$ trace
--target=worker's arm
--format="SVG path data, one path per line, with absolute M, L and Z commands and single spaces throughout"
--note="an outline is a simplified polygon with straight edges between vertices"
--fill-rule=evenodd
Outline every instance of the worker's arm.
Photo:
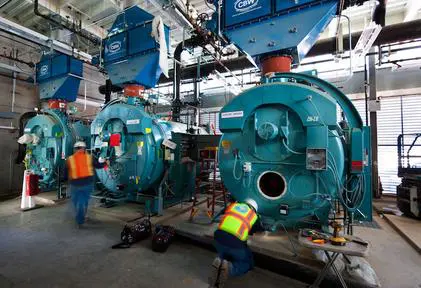
M 249 235 L 252 235 L 257 232 L 261 232 L 265 231 L 264 227 L 261 221 L 260 217 L 258 217 L 257 221 L 255 223 L 252 227 L 250 231 L 249 230 Z

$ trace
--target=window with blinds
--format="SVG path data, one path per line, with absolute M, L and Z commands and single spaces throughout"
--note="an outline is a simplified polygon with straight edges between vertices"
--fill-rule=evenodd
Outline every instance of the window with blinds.
M 421 133 L 421 95 L 415 95 L 411 96 L 400 96 L 385 98 L 381 100 L 381 111 L 378 112 L 378 144 L 379 162 L 378 160 L 379 173 L 384 191 L 382 193 L 391 194 L 396 194 L 396 187 L 402 181 L 397 177 L 398 162 L 397 139 L 400 134 Z M 365 124 L 365 100 L 357 100 L 353 102 L 359 112 Z M 414 147 L 412 155 L 421 155 L 420 147 Z M 409 144 L 410 139 L 404 143 Z M 411 163 L 415 165 L 418 163 Z

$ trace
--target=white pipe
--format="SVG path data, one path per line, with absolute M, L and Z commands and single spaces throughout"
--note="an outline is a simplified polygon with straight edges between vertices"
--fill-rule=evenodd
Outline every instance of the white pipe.
M 84 105 L 86 103 L 86 105 L 92 107 L 99 108 L 104 104 L 102 103 L 90 100 L 86 100 L 86 102 L 85 101 L 85 100 L 79 98 L 77 99 L 76 99 L 75 103 L 82 105 Z
M 24 74 L 33 77 L 34 75 L 34 73 L 32 71 L 30 72 L 25 71 L 16 66 L 17 65 L 12 66 L 4 63 L 0 63 L 0 68 L 8 70 L 12 72 L 14 72 Z
M 13 78 L 12 97 L 12 101 L 11 112 L 15 112 L 14 110 L 15 106 L 16 90 L 16 72 L 13 72 Z
M 10 153 L 9 156 L 9 191 L 12 192 L 13 186 L 13 164 L 12 157 L 13 153 Z
M 87 101 L 86 103 L 87 99 L 87 84 L 85 83 L 87 83 L 85 80 L 84 85 L 84 111 L 86 111 L 87 107 Z
M 0 126 L 0 130 L 8 130 L 13 131 L 17 130 L 17 128 L 12 126 Z
M 68 74 L 68 75 L 82 80 L 93 83 L 99 85 L 103 85 L 103 83 L 97 82 L 97 81 L 85 78 L 71 73 Z
M 348 20 L 348 24 L 349 42 L 349 48 L 350 66 L 350 76 L 354 75 L 353 74 L 353 61 L 352 44 L 352 38 L 351 23 L 351 19 L 347 15 L 341 15 Z
M 217 6 L 218 4 L 218 36 L 222 38 L 223 39 L 224 39 L 221 31 L 221 22 L 222 24 L 221 20 L 222 0 L 219 0 Z

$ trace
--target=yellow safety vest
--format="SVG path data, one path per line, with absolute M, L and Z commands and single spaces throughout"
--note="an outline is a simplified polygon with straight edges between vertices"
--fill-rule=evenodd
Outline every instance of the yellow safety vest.
M 247 204 L 234 203 L 227 208 L 225 213 L 219 225 L 218 229 L 226 232 L 230 234 L 235 236 L 242 241 L 246 241 L 248 238 L 249 232 L 257 220 L 258 217 L 254 210 L 250 208 Z
M 68 158 L 67 163 L 69 174 L 69 178 L 72 180 L 84 178 L 93 176 L 94 174 L 92 160 L 92 156 L 89 154 L 82 151 L 77 151 L 77 152 Z

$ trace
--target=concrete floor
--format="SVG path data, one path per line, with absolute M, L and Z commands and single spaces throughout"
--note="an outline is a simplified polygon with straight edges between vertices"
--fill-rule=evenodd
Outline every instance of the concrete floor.
M 195 288 L 206 287 L 210 264 L 215 254 L 211 252 L 186 243 L 175 242 L 165 254 L 156 254 L 150 250 L 150 242 L 146 241 L 124 250 L 113 250 L 109 248 L 118 241 L 122 226 L 120 222 L 102 215 L 90 215 L 93 221 L 85 228 L 80 230 L 75 227 L 68 204 L 64 204 L 21 213 L 18 209 L 18 200 L 0 203 L 0 287 L 125 287 L 172 287 Z M 260 269 L 256 269 L 245 277 L 231 280 L 226 287 L 280 287 L 306 287 L 301 283 Z
M 357 227 L 355 233 L 361 237 L 371 242 L 372 246 L 371 252 L 368 258 L 369 262 L 375 270 L 382 286 L 386 288 L 421 288 L 421 255 L 396 232 L 385 220 L 378 216 L 374 216 L 375 220 L 383 229 L 373 229 L 361 227 Z

